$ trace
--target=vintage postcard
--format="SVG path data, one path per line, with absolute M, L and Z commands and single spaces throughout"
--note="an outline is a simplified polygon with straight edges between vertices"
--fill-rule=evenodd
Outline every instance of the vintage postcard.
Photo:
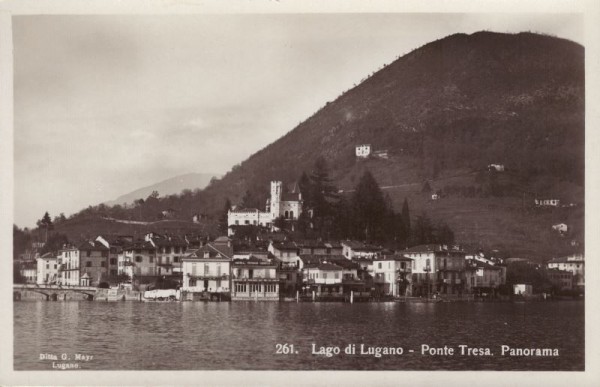
M 466 383 L 493 385 L 510 380 L 523 385 L 597 385 L 593 304 L 597 288 L 593 212 L 593 198 L 597 109 L 597 6 L 589 2 L 553 2 L 546 10 L 534 1 L 442 4 L 347 3 L 307 6 L 297 1 L 247 2 L 160 1 L 138 4 L 90 2 L 90 9 L 71 2 L 1 3 L 2 181 L 4 279 L 2 385 L 197 385 L 362 385 Z

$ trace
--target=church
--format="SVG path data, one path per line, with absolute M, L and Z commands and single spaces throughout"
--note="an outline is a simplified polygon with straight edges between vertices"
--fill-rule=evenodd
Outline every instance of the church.
M 233 232 L 231 226 L 242 225 L 253 225 L 273 228 L 273 223 L 277 218 L 282 217 L 289 220 L 297 220 L 302 212 L 302 196 L 296 183 L 290 192 L 282 192 L 282 181 L 271 181 L 271 188 L 270 197 L 266 202 L 265 212 L 255 208 L 245 208 L 229 210 L 228 215 L 228 234 L 232 236 Z

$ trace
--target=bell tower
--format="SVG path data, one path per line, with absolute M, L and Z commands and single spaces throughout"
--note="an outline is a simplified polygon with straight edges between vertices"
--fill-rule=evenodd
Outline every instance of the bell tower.
M 273 221 L 280 216 L 280 207 L 282 191 L 282 181 L 272 181 L 271 184 L 270 210 Z

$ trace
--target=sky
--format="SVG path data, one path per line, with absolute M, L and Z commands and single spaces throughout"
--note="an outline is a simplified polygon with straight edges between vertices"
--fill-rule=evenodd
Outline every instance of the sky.
M 48 211 L 52 217 L 62 213 L 68 215 L 88 206 L 111 200 L 130 191 L 182 174 L 193 172 L 223 174 L 252 154 L 281 137 L 324 105 L 384 65 L 427 43 L 455 33 L 471 33 L 483 30 L 514 33 L 524 31 L 540 32 L 584 43 L 582 17 L 572 14 L 284 14 L 242 15 L 201 15 L 13 16 L 14 76 L 14 224 L 30 227 Z

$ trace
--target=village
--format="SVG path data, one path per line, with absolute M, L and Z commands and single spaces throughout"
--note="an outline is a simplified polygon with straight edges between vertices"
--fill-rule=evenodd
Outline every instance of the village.
M 14 299 L 40 298 L 50 300 L 73 299 L 69 289 L 76 289 L 79 296 L 99 301 L 135 300 L 144 301 L 363 301 L 452 301 L 538 299 L 561 295 L 579 296 L 584 294 L 584 256 L 580 254 L 552 258 L 543 265 L 521 258 L 500 258 L 454 244 L 432 244 L 418 245 L 396 250 L 358 240 L 293 240 L 276 225 L 280 219 L 293 226 L 303 212 L 303 197 L 296 184 L 289 191 L 284 189 L 281 181 L 272 181 L 264 211 L 254 208 L 231 208 L 227 214 L 228 234 L 210 240 L 209 236 L 149 233 L 139 238 L 129 235 L 99 235 L 78 245 L 64 245 L 60 250 L 41 255 L 34 249 L 21 259 L 20 271 L 24 284 L 15 284 Z M 534 289 L 533 283 L 507 283 L 507 271 L 512 267 L 541 274 L 552 288 Z M 247 226 L 259 227 L 263 231 L 250 241 L 235 234 Z

